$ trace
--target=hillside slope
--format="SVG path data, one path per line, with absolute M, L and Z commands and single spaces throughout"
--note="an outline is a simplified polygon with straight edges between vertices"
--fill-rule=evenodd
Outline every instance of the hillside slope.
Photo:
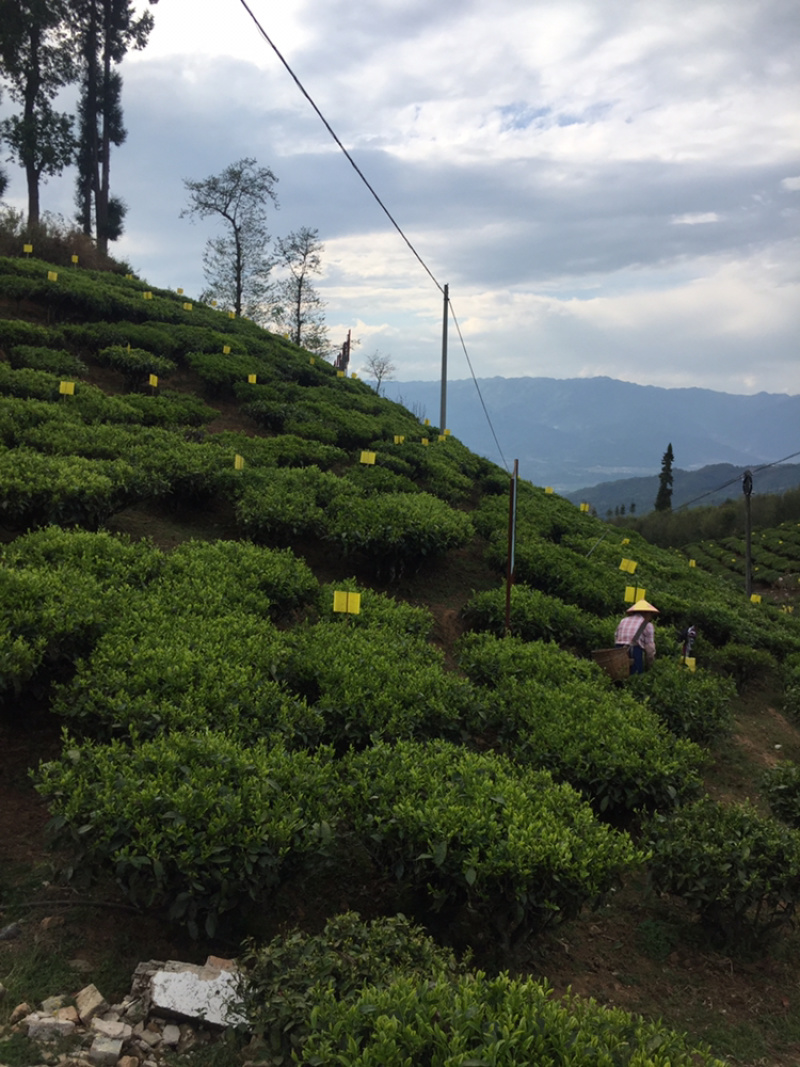
M 314 932 L 347 907 L 375 919 L 402 911 L 491 970 L 509 968 L 667 1023 L 657 1043 L 674 1063 L 712 1062 L 673 1044 L 672 1026 L 742 1063 L 794 1063 L 800 1048 L 796 940 L 785 922 L 800 873 L 800 835 L 770 815 L 763 772 L 800 757 L 800 738 L 787 715 L 800 647 L 800 621 L 783 604 L 744 602 L 735 589 L 680 557 L 606 525 L 528 482 L 520 483 L 510 637 L 504 637 L 509 476 L 455 439 L 256 326 L 131 279 L 53 270 L 36 261 L 0 260 L 0 430 L 4 552 L 1 569 L 3 810 L 13 813 L 0 840 L 0 901 L 9 922 L 59 890 L 41 887 L 43 796 L 59 828 L 59 866 L 71 866 L 89 900 L 136 907 L 145 941 L 202 958 L 208 948 L 235 953 L 246 934 L 260 942 L 295 926 Z M 114 919 L 76 913 L 58 934 L 30 924 L 28 942 L 0 944 L 0 975 L 12 975 L 18 997 L 53 993 L 15 959 L 44 937 L 65 975 L 79 944 L 98 983 L 114 955 L 127 961 L 144 946 Z M 589 653 L 612 642 L 616 620 L 635 596 L 646 596 L 660 607 L 657 668 L 623 686 L 602 674 Z M 769 880 L 737 853 L 751 896 L 701 902 L 680 888 L 729 864 L 715 818 L 739 818 L 738 834 L 769 861 Z M 697 625 L 696 673 L 682 666 L 675 632 Z M 676 842 L 685 848 L 673 881 L 655 860 Z M 754 1016 L 746 1027 L 720 1027 L 720 1011 L 737 1015 L 744 1003 Z M 42 758 L 34 795 L 18 764 Z M 591 1017 L 589 1026 L 619 1027 L 611 1016 Z M 699 820 L 690 833 L 680 830 L 685 813 Z

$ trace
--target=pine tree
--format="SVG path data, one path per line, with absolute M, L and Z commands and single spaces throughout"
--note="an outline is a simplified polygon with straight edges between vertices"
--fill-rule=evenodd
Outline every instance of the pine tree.
M 662 465 L 659 477 L 659 490 L 654 505 L 656 511 L 671 511 L 673 476 L 672 466 L 675 456 L 670 442 L 667 449 L 662 458 Z

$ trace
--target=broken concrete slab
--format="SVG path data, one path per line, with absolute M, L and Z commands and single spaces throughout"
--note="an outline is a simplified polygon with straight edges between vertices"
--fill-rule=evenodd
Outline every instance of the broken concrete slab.
M 89 984 L 78 992 L 75 998 L 75 1005 L 79 1016 L 84 1025 L 89 1025 L 95 1016 L 108 1010 L 108 1005 L 104 997 L 93 984 Z
M 88 1054 L 91 1062 L 99 1067 L 114 1067 L 121 1056 L 123 1042 L 118 1039 L 112 1039 L 99 1034 L 94 1040 Z
M 205 965 L 198 965 L 169 961 L 152 976 L 150 984 L 151 1006 L 153 1010 L 166 1014 L 199 1020 L 214 1025 L 225 1027 L 247 1023 L 244 1017 L 236 1013 L 233 1005 L 237 996 L 238 973 L 230 961 L 221 961 L 227 966 L 221 967 L 215 958 L 214 962 L 207 961 Z

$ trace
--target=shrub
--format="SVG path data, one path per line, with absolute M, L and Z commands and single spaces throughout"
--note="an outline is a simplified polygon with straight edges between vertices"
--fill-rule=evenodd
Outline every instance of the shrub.
M 521 768 L 500 756 L 474 753 L 441 740 L 424 745 L 404 741 L 392 746 L 380 744 L 344 759 L 343 767 L 342 803 L 357 835 L 384 876 L 394 876 L 408 892 L 422 898 L 425 909 L 445 913 L 447 926 L 457 921 L 492 931 L 503 948 L 555 920 L 570 917 L 613 885 L 619 876 L 642 859 L 628 838 L 597 822 L 588 806 L 570 786 L 555 784 L 548 774 Z
M 795 829 L 800 830 L 800 765 L 791 761 L 783 761 L 765 771 L 761 781 L 761 786 L 773 815 Z
M 709 668 L 732 679 L 738 692 L 742 692 L 748 684 L 766 679 L 775 670 L 777 665 L 774 657 L 769 651 L 731 642 L 718 649 L 711 649 L 707 657 Z
M 53 817 L 50 825 L 57 842 L 70 849 L 73 860 L 66 874 L 80 873 L 90 878 L 111 872 L 127 897 L 136 905 L 168 907 L 170 918 L 185 924 L 196 938 L 202 925 L 207 936 L 214 936 L 219 918 L 249 900 L 261 900 L 306 861 L 318 862 L 332 836 L 333 765 L 327 753 L 289 752 L 262 744 L 247 749 L 218 733 L 174 734 L 131 747 L 120 742 L 71 744 L 66 736 L 62 757 L 39 768 L 37 790 L 47 799 Z
M 299 538 L 313 535 L 320 536 L 326 528 L 331 502 L 348 489 L 350 497 L 356 497 L 357 490 L 329 472 L 324 472 L 315 466 L 301 468 L 289 468 L 266 471 L 244 471 L 240 487 L 237 492 L 236 515 L 246 534 L 256 540 L 280 545 L 289 544 Z
M 750 803 L 724 804 L 706 798 L 666 818 L 658 818 L 652 823 L 647 844 L 652 853 L 649 870 L 654 889 L 679 898 L 689 905 L 706 925 L 729 946 L 754 946 L 770 932 L 791 921 L 800 893 L 800 833 L 760 815 Z
M 120 345 L 113 345 L 99 351 L 96 358 L 101 364 L 123 373 L 129 382 L 137 382 L 147 375 L 151 374 L 166 377 L 177 369 L 174 361 L 164 356 L 158 356 L 144 349 L 127 347 Z
M 457 977 L 398 977 L 385 987 L 364 987 L 351 999 L 337 999 L 334 990 L 323 991 L 309 1016 L 309 1036 L 295 1060 L 300 1064 L 345 1067 L 408 1067 L 413 1064 L 440 1067 L 487 1065 L 494 1067 L 517 1067 L 521 1064 L 557 1064 L 561 1067 L 593 1067 L 616 1064 L 632 1067 L 724 1067 L 706 1048 L 692 1048 L 685 1036 L 617 1008 L 602 1007 L 594 1001 L 568 995 L 557 1001 L 546 984 L 530 978 L 516 979 L 504 973 L 492 978 L 478 972 Z
M 348 912 L 329 919 L 320 935 L 311 935 L 297 931 L 275 937 L 265 947 L 247 941 L 244 955 L 239 958 L 241 1003 L 236 1007 L 248 1020 L 255 1033 L 266 1038 L 272 1058 L 283 1056 L 287 1063 L 294 1050 L 300 1048 L 308 1033 L 310 1019 L 321 997 L 330 992 L 339 1002 L 354 1002 L 363 987 L 384 988 L 398 977 L 415 977 L 423 981 L 455 975 L 460 969 L 451 951 L 438 946 L 421 928 L 412 925 L 403 915 L 364 922 L 357 913 Z
M 731 704 L 736 695 L 736 690 L 732 679 L 718 676 L 698 668 L 694 673 L 678 661 L 658 658 L 646 673 L 631 676 L 627 685 L 631 694 L 648 705 L 674 734 L 706 746 L 729 729 L 732 721 Z
M 472 524 L 467 516 L 427 493 L 388 493 L 383 495 L 360 498 L 341 497 L 333 502 L 326 516 L 325 538 L 336 544 L 347 555 L 357 553 L 365 556 L 377 573 L 390 580 L 417 569 L 422 563 L 445 554 L 449 549 L 466 545 L 473 533 Z
M 50 372 L 65 377 L 80 377 L 85 375 L 87 369 L 83 361 L 65 350 L 42 346 L 17 345 L 9 352 L 9 364 L 16 369 L 24 367 Z

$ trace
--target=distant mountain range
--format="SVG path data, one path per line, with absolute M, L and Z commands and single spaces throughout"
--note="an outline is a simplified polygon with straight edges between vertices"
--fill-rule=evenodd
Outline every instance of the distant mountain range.
M 712 465 L 731 464 L 734 478 L 746 468 L 773 462 L 800 451 L 800 395 L 776 394 L 737 395 L 697 388 L 673 389 L 637 385 L 605 377 L 570 379 L 496 377 L 478 380 L 481 396 L 471 378 L 447 383 L 447 428 L 471 449 L 501 465 L 503 460 L 483 409 L 488 411 L 501 452 L 509 467 L 518 458 L 522 477 L 567 495 L 602 482 L 647 478 L 658 474 L 668 443 L 673 445 L 675 471 L 684 475 Z M 427 381 L 397 382 L 384 382 L 383 393 L 436 425 L 440 415 L 440 383 Z M 630 504 L 631 490 L 621 490 L 614 504 Z M 644 510 L 650 510 L 656 494 L 646 487 L 651 500 Z M 679 504 L 677 476 L 673 500 Z

